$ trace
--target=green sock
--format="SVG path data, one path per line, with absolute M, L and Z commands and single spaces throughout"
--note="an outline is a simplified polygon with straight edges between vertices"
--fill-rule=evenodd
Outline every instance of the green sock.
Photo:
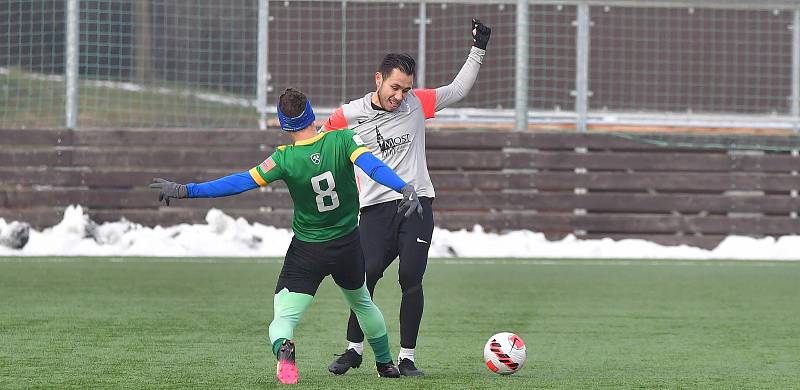
M 277 357 L 279 350 L 285 340 L 288 340 L 284 338 L 278 338 L 277 340 L 273 342 L 272 347 L 273 354 Z
M 269 335 L 273 351 L 277 355 L 283 341 L 289 339 L 293 339 L 293 330 L 312 301 L 314 297 L 308 294 L 291 292 L 285 288 L 274 295 L 274 317 L 269 326 Z
M 377 338 L 368 339 L 368 341 L 374 351 L 376 362 L 381 363 L 387 363 L 392 361 L 391 357 L 387 333 L 382 336 Z
M 391 355 L 388 342 L 388 337 L 383 315 L 371 299 L 365 284 L 358 289 L 354 290 L 341 289 L 352 310 L 356 315 L 360 326 L 374 352 L 377 362 L 382 363 L 387 363 L 391 361 Z
M 376 339 L 387 334 L 384 318 L 381 312 L 371 299 L 365 284 L 358 289 L 354 290 L 341 289 L 350 307 L 356 315 L 359 324 L 367 339 L 372 338 Z

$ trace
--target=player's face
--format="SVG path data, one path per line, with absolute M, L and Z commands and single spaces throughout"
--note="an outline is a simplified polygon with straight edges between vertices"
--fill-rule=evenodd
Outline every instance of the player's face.
M 388 78 L 383 78 L 381 72 L 376 72 L 376 94 L 372 100 L 379 100 L 375 103 L 387 111 L 393 111 L 398 108 L 408 92 L 410 91 L 413 83 L 413 76 L 407 74 L 397 69 L 393 69 Z

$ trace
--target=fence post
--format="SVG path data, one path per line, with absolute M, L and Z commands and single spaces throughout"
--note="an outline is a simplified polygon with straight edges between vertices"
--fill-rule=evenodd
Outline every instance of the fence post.
M 576 69 L 575 90 L 573 94 L 575 98 L 575 109 L 577 117 L 576 127 L 579 132 L 586 132 L 587 128 L 587 123 L 588 100 L 590 93 L 588 88 L 589 72 L 590 16 L 590 11 L 588 3 L 580 3 L 577 7 L 577 12 L 575 24 L 577 28 L 576 41 Z
M 414 21 L 419 24 L 418 35 L 418 51 L 416 64 L 417 64 L 415 88 L 425 88 L 426 80 L 426 27 L 429 22 L 426 11 L 426 0 L 420 0 L 419 5 L 418 18 Z
M 791 78 L 792 82 L 791 111 L 794 132 L 800 131 L 800 9 L 795 9 L 793 12 L 792 37 L 792 74 Z
M 135 68 L 134 77 L 137 82 L 143 84 L 151 81 L 152 73 L 152 49 L 151 28 L 149 6 L 150 0 L 137 0 L 134 2 L 135 38 L 135 46 L 134 50 L 135 56 L 134 66 Z
M 78 105 L 79 49 L 79 40 L 80 6 L 79 0 L 67 0 L 66 25 L 66 50 L 65 81 L 66 87 L 65 106 L 66 128 L 73 129 L 77 128 L 78 114 Z
M 347 88 L 347 26 L 347 1 L 343 0 L 341 3 L 341 32 L 340 36 L 341 50 L 341 68 L 342 70 L 341 74 L 342 78 L 340 86 L 341 86 L 340 104 L 344 104 L 347 100 L 346 90 Z
M 516 26 L 515 75 L 515 131 L 526 131 L 528 127 L 528 74 L 529 52 L 529 7 L 528 0 L 517 0 Z
M 256 109 L 259 115 L 259 119 L 258 123 L 261 130 L 266 130 L 267 126 L 267 101 L 269 75 L 268 72 L 268 41 L 269 19 L 269 0 L 259 0 L 258 5 L 258 26 L 257 49 L 257 84 Z

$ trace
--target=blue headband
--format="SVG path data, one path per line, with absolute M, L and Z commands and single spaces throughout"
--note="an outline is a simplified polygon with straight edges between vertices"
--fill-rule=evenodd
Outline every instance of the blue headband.
M 315 120 L 315 116 L 309 101 L 307 99 L 305 109 L 299 116 L 291 118 L 285 116 L 282 112 L 279 103 L 277 109 L 277 113 L 282 130 L 290 132 L 294 132 L 302 130 L 312 124 Z

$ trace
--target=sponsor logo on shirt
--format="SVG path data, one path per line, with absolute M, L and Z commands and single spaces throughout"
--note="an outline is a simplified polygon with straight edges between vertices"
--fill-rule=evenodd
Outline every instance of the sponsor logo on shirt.
M 379 147 L 384 158 L 393 155 L 402 149 L 404 145 L 410 144 L 410 134 L 403 134 L 399 136 L 384 138 L 376 125 L 375 129 L 377 137 L 376 136 L 377 143 Z

